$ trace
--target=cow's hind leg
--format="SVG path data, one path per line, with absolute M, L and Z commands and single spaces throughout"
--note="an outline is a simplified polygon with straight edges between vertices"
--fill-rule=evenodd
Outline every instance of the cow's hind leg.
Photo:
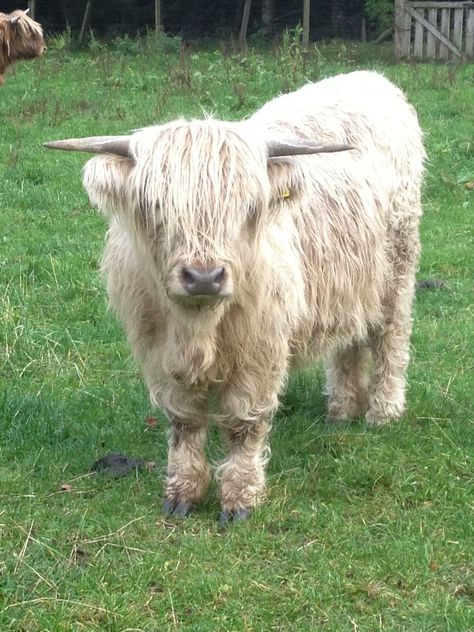
M 220 426 L 227 440 L 230 450 L 229 457 L 218 467 L 217 476 L 220 481 L 220 496 L 221 506 L 220 523 L 224 524 L 231 520 L 236 521 L 245 519 L 250 515 L 252 508 L 256 506 L 263 495 L 265 490 L 265 467 L 269 454 L 267 439 L 271 424 L 267 419 L 263 418 L 248 420 L 229 419 L 220 422 Z
M 331 420 L 338 421 L 350 420 L 365 414 L 368 408 L 368 390 L 371 365 L 371 353 L 367 345 L 356 342 L 347 347 L 338 350 L 332 353 L 327 360 L 326 369 L 326 390 L 328 397 L 328 415 Z
M 405 387 L 406 383 L 405 374 L 409 359 L 409 345 L 411 330 L 411 311 L 414 289 L 414 275 L 409 275 L 398 280 L 396 289 L 387 300 L 384 308 L 385 317 L 383 326 L 372 332 L 371 341 L 374 363 L 374 374 L 369 396 L 369 409 L 366 415 L 366 421 L 372 425 L 382 425 L 393 419 L 398 418 L 403 414 L 405 406 Z

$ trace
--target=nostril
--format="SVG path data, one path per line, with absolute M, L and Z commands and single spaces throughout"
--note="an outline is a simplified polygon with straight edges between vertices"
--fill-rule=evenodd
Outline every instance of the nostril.
M 225 278 L 225 268 L 216 268 L 213 270 L 209 270 L 207 274 L 208 276 L 209 282 L 216 291 L 220 290 L 224 284 Z
M 218 285 L 222 285 L 225 279 L 225 269 L 226 268 L 222 267 L 214 270 L 209 273 L 211 277 L 212 282 Z
M 194 272 L 195 272 L 193 268 L 185 267 L 183 267 L 181 273 L 182 280 L 185 286 L 189 286 L 193 285 L 194 282 L 195 284 L 195 276 Z

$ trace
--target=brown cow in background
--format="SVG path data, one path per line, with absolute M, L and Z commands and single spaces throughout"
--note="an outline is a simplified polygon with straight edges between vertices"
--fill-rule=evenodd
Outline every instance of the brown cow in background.
M 41 25 L 27 16 L 27 11 L 16 10 L 9 14 L 0 13 L 0 85 L 4 84 L 4 74 L 7 68 L 13 63 L 18 60 L 32 59 L 41 55 L 45 52 L 46 46 Z

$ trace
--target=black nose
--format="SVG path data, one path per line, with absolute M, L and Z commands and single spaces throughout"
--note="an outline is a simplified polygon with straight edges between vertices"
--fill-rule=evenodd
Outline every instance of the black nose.
M 205 269 L 192 266 L 183 267 L 181 275 L 184 288 L 189 295 L 218 295 L 222 290 L 225 280 L 226 273 L 224 267 L 218 267 L 209 269 Z

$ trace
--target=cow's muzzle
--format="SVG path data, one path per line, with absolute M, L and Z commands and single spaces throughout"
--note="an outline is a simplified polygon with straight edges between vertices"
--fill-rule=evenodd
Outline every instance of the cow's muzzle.
M 226 278 L 226 270 L 224 266 L 208 268 L 203 268 L 196 266 L 183 266 L 181 273 L 181 282 L 186 293 L 191 296 L 216 296 L 220 295 L 225 286 Z
M 177 266 L 173 271 L 167 285 L 167 291 L 170 298 L 184 307 L 211 305 L 233 295 L 233 289 L 232 275 L 229 267 L 221 263 L 204 265 L 195 263 Z

